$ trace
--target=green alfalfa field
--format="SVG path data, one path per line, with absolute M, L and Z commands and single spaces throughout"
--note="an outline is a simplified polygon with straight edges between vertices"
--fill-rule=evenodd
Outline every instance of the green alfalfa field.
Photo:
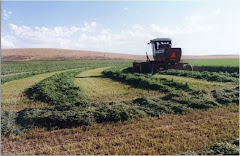
M 179 154 L 239 154 L 239 59 L 202 59 L 200 60 L 183 60 L 194 66 L 194 71 L 178 71 L 174 70 L 162 71 L 154 75 L 133 73 L 131 69 L 132 61 L 128 60 L 89 60 L 67 61 L 36 61 L 2 62 L 1 101 L 1 120 L 2 154 L 20 154 L 24 155 L 47 154 L 55 155 L 96 154 L 112 154 L 143 155 L 148 154 L 159 155 L 166 154 L 170 155 Z

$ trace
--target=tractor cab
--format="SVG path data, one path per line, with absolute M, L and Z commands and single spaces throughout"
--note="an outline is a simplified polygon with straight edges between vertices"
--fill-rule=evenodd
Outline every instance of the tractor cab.
M 181 59 L 182 52 L 181 48 L 172 48 L 172 40 L 169 38 L 157 38 L 149 41 L 152 48 L 154 60 L 150 60 L 146 51 L 147 62 L 133 62 L 133 71 L 135 72 L 146 73 L 150 73 L 154 74 L 160 70 L 175 69 L 184 70 L 188 70 L 192 71 L 193 70 L 192 66 L 187 63 L 183 63 L 183 62 Z
M 152 47 L 153 55 L 154 59 L 156 59 L 160 57 L 165 57 L 167 52 L 167 50 L 168 52 L 170 48 L 171 50 L 172 44 L 172 40 L 168 38 L 155 38 L 157 39 L 150 40 L 150 41 L 149 45 L 150 43 Z

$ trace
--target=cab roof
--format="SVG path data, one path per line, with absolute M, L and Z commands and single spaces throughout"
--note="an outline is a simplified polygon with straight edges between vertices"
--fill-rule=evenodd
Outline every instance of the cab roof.
M 150 40 L 150 42 L 161 41 L 173 41 L 169 38 L 155 38 L 157 39 Z

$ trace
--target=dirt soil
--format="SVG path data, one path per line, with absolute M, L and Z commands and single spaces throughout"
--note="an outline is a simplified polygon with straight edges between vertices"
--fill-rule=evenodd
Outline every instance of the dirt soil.
M 119 53 L 99 52 L 91 51 L 71 50 L 67 49 L 63 49 L 43 48 L 27 48 L 25 49 L 1 49 L 1 60 L 4 61 L 18 61 L 39 60 L 71 60 L 92 59 L 122 59 L 141 60 L 145 60 L 147 56 L 143 55 L 123 54 Z M 206 56 L 183 56 L 183 59 L 197 59 L 216 58 L 237 58 L 240 56 L 238 55 L 210 55 Z M 150 59 L 152 59 L 152 56 L 150 56 Z

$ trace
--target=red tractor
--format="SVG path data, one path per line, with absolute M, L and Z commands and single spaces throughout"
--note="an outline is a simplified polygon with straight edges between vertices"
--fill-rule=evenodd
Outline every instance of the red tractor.
M 146 62 L 133 62 L 133 71 L 135 72 L 146 73 L 150 73 L 154 74 L 160 70 L 176 69 L 181 70 L 187 70 L 191 71 L 193 70 L 192 66 L 187 63 L 183 63 L 181 59 L 181 57 L 182 53 L 181 48 L 172 48 L 172 40 L 168 38 L 157 38 L 149 41 L 152 47 L 154 61 L 151 61 L 146 52 L 147 60 Z

